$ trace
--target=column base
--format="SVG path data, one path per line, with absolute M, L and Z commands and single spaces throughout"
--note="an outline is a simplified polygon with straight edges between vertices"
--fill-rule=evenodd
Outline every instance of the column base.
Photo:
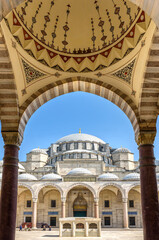
M 32 227 L 32 230 L 37 230 L 37 227 Z

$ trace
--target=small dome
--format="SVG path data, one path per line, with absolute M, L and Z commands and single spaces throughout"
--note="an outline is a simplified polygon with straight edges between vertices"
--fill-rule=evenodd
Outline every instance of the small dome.
M 124 180 L 140 180 L 140 174 L 138 173 L 133 172 L 135 173 L 131 173 L 127 175 L 122 179 Z
M 31 152 L 32 153 L 38 153 L 47 154 L 47 153 L 45 149 L 35 148 L 36 149 L 32 149 Z
M 25 168 L 21 165 L 23 164 L 18 163 L 19 168 L 18 171 L 19 172 L 25 172 Z
M 114 150 L 112 154 L 117 153 L 131 153 L 131 151 L 129 149 L 125 148 L 119 148 L 115 150 L 115 152 Z
M 73 175 L 71 176 L 76 175 L 77 177 L 77 175 L 79 176 L 82 175 L 80 176 L 85 175 L 87 176 L 88 175 L 92 175 L 92 174 L 89 170 L 82 168 L 74 168 L 76 169 L 72 169 L 67 175 Z
M 33 180 L 37 180 L 37 178 L 33 175 L 26 173 L 22 173 L 24 174 L 20 174 L 18 177 L 18 180 L 28 180 L 32 181 Z
M 105 142 L 97 137 L 92 135 L 80 133 L 76 133 L 78 134 L 72 134 L 64 137 L 58 140 L 56 143 L 69 142 L 73 141 L 74 142 L 82 141 L 87 142 L 87 141 L 90 142 L 95 142 L 105 144 Z
M 103 174 L 98 177 L 98 181 L 102 181 L 113 180 L 118 180 L 119 179 L 118 176 L 114 175 L 116 174 L 109 173 L 105 173 Z
M 50 173 L 45 175 L 40 179 L 43 180 L 48 180 L 53 181 L 51 180 L 56 181 L 62 180 L 62 177 L 60 175 L 52 173 Z

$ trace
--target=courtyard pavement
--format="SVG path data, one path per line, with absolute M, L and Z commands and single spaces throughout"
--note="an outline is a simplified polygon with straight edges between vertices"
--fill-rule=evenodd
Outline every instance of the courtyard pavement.
M 16 231 L 16 240 L 58 240 L 99 240 L 97 239 L 102 240 L 143 240 L 143 234 L 142 229 L 130 229 L 126 230 L 120 229 L 112 229 L 114 230 L 109 229 L 106 229 L 102 230 L 102 237 L 73 237 L 75 238 L 66 237 L 60 238 L 59 236 L 59 232 L 58 230 L 48 231 Z

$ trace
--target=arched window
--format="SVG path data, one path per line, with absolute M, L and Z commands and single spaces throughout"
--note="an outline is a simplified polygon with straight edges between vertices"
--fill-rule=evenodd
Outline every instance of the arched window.
M 67 223 L 63 224 L 63 229 L 71 229 L 71 225 L 72 224 Z
M 97 224 L 96 223 L 93 223 L 89 224 L 89 229 L 97 229 Z

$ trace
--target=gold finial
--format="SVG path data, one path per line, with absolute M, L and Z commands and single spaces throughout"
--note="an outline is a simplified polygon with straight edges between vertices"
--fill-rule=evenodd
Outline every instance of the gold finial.
M 81 128 L 79 128 L 79 133 L 81 133 Z

